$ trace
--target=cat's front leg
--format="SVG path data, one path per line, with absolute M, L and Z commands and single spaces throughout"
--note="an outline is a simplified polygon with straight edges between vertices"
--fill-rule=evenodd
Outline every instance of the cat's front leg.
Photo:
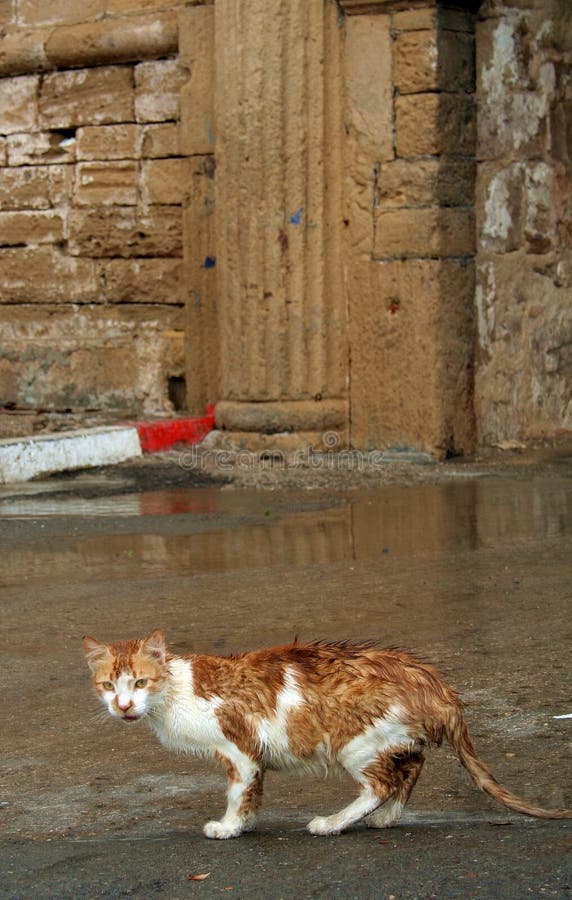
M 227 798 L 227 808 L 224 815 L 220 821 L 210 821 L 206 823 L 203 830 L 206 837 L 217 839 L 226 839 L 239 836 L 243 832 L 253 830 L 256 820 L 256 815 L 261 803 L 263 787 L 263 769 L 258 763 L 235 749 L 231 758 L 221 753 L 217 754 L 226 770 L 228 779 Z

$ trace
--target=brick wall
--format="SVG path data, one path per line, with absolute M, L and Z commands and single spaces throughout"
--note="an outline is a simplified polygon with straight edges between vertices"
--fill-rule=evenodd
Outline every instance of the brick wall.
M 178 5 L 157 0 L 17 0 L 12 4 L 0 4 L 0 23 L 6 31 L 0 88 L 0 297 L 0 404 L 20 413 L 9 417 L 11 431 L 23 432 L 68 424 L 75 414 L 94 419 L 166 412 L 183 401 L 179 388 L 183 380 L 182 211 L 185 160 L 179 149 L 179 94 L 189 72 L 179 64 L 172 37 L 167 41 L 168 58 L 138 60 L 126 34 L 150 56 L 166 52 L 164 38 L 154 48 L 140 36 L 151 26 L 160 34 L 161 16 L 172 16 Z M 83 55 L 101 64 L 76 67 L 83 40 Z M 56 46 L 58 65 L 50 60 L 47 49 Z M 105 39 L 121 33 L 123 44 Z

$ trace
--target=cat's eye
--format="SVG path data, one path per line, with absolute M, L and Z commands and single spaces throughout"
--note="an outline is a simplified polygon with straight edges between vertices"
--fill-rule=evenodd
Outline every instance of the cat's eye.
M 135 688 L 141 689 L 142 688 L 146 687 L 148 679 L 144 678 L 140 678 L 135 681 Z
M 107 691 L 111 691 L 114 690 L 114 686 L 112 682 L 108 681 L 103 681 L 102 684 L 103 689 Z

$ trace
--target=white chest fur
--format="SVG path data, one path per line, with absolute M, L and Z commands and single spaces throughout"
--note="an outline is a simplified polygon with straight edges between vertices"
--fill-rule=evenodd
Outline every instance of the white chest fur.
M 193 689 L 192 661 L 181 659 L 173 659 L 169 664 L 171 675 L 171 685 L 162 703 L 151 712 L 148 718 L 148 723 L 164 746 L 177 752 L 204 755 L 212 755 L 217 750 L 222 750 L 228 742 L 221 729 L 215 712 L 222 702 L 221 698 L 215 697 L 208 699 L 196 696 Z

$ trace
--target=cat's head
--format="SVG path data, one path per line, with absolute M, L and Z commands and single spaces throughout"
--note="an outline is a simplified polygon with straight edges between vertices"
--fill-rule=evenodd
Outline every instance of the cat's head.
M 165 689 L 167 673 L 165 638 L 161 630 L 155 630 L 143 639 L 116 642 L 107 644 L 88 636 L 83 638 L 83 648 L 92 672 L 95 689 L 111 715 L 127 722 L 136 721 L 146 715 L 160 700 Z

